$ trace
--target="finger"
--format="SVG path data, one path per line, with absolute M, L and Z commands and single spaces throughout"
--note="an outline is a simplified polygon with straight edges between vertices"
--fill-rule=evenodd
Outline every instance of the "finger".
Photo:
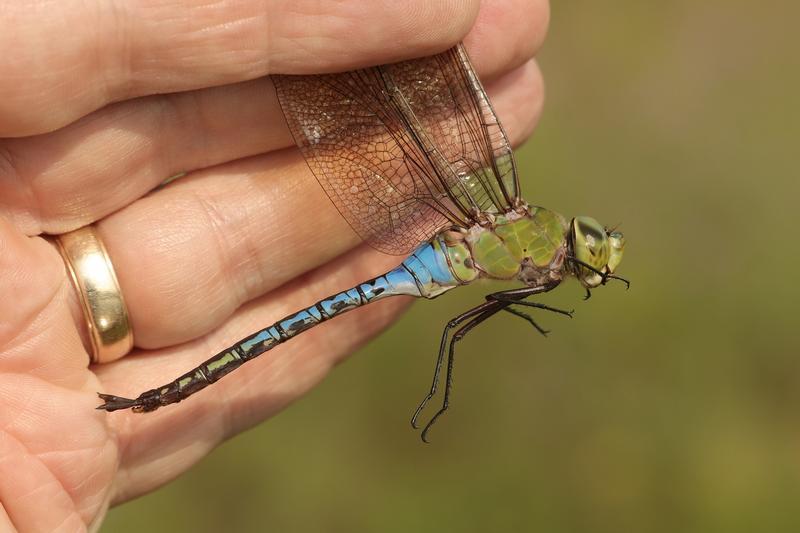
M 475 23 L 464 40 L 473 64 L 483 80 L 491 80 L 524 64 L 534 57 L 541 47 L 546 36 L 549 23 L 549 0 L 493 0 L 481 2 L 480 11 Z
M 85 528 L 85 523 L 69 493 L 62 485 L 57 477 L 45 465 L 38 454 L 27 449 L 25 445 L 5 432 L 0 432 L 0 503 L 0 528 L 6 532 L 27 531 L 51 531 L 66 530 L 79 531 Z M 46 498 L 47 506 L 25 504 L 35 494 L 37 498 Z
M 285 0 L 153 2 L 68 1 L 49 3 L 46 17 L 32 0 L 4 5 L 4 31 L 0 36 L 0 71 L 9 83 L 0 84 L 0 137 L 29 135 L 54 130 L 110 102 L 142 95 L 190 90 L 251 79 L 271 73 L 305 73 L 342 70 L 434 53 L 460 40 L 473 23 L 479 0 L 412 0 L 397 2 L 388 0 L 323 2 L 312 0 Z
M 64 387 L 78 387 L 85 384 L 85 372 L 88 359 L 74 325 L 79 315 L 73 315 L 66 302 L 71 290 L 63 261 L 54 247 L 40 237 L 25 237 L 0 216 L 0 376 L 8 379 L 13 385 L 21 375 L 30 375 L 44 383 L 57 382 Z
M 26 138 L 0 140 L 0 213 L 10 219 L 27 234 L 62 233 L 97 220 L 135 200 L 172 175 L 290 146 L 293 142 L 284 120 L 271 82 L 267 78 L 223 87 L 136 99 L 107 107 L 53 133 Z M 527 23 L 511 24 L 500 9 L 491 9 L 498 2 L 483 5 L 476 29 L 481 39 L 473 39 L 469 49 L 483 80 L 488 83 L 515 69 L 520 58 L 529 59 L 543 38 L 544 23 L 533 23 L 534 33 L 522 31 L 531 19 L 547 18 L 546 4 L 539 0 L 525 0 L 531 6 L 517 5 L 518 10 L 528 9 L 529 15 L 516 19 Z M 512 4 L 523 4 L 522 0 L 514 0 Z
M 91 393 L 99 384 L 87 371 L 88 359 L 66 304 L 69 283 L 63 262 L 55 249 L 39 237 L 31 238 L 22 235 L 0 217 L 0 429 L 0 501 L 19 531 L 51 531 L 64 528 L 79 530 L 102 506 L 102 486 L 110 482 L 116 462 L 114 450 L 104 447 L 107 437 L 107 428 L 100 417 L 93 414 Z M 42 501 L 30 494 L 42 495 L 49 503 L 44 506 L 33 503 Z
M 224 439 L 276 413 L 321 380 L 335 364 L 393 321 L 410 300 L 403 298 L 393 298 L 352 312 L 316 327 L 244 366 L 213 385 L 213 390 L 202 391 L 183 403 L 144 415 L 127 411 L 108 414 L 108 422 L 114 426 L 121 452 L 120 480 L 114 501 L 121 502 L 153 489 L 175 477 L 200 459 Z M 166 383 L 242 337 L 330 293 L 367 279 L 392 266 L 392 259 L 362 245 L 342 260 L 330 264 L 267 295 L 238 311 L 230 322 L 201 341 L 125 359 L 96 368 L 104 391 L 134 396 L 144 390 Z
M 357 243 L 358 239 L 316 182 L 296 150 L 287 150 L 195 173 L 175 182 L 99 222 L 98 228 L 113 260 L 129 310 L 137 346 L 153 348 L 174 344 L 202 335 L 215 328 L 243 303 L 284 283 L 296 276 L 336 257 Z M 541 78 L 532 62 L 490 86 L 499 114 L 509 119 L 508 131 L 513 141 L 518 142 L 529 132 L 541 108 Z M 79 309 L 79 302 L 76 296 L 73 305 Z
M 539 122 L 543 109 L 545 98 L 545 83 L 537 62 L 532 59 L 520 67 L 502 77 L 488 87 L 487 91 L 489 95 L 503 95 L 492 100 L 496 112 L 506 132 L 513 147 L 517 147 L 527 140 Z
M 134 201 L 176 174 L 291 146 L 293 141 L 283 118 L 272 83 L 267 77 L 253 81 L 196 91 L 136 99 L 107 107 L 53 133 L 25 138 L 0 140 L 0 212 L 29 236 L 43 233 L 60 234 L 93 222 Z
M 40 238 L 29 238 L 19 233 L 16 228 L 0 217 L 0 296 L 0 347 L 5 353 L 12 348 L 12 344 L 17 338 L 26 339 L 26 328 L 45 312 L 51 302 L 59 297 L 64 279 L 64 267 L 57 253 Z M 5 365 L 11 364 L 16 365 L 20 364 L 19 360 L 9 356 L 0 360 Z M 31 368 L 3 366 L 6 371 L 25 372 Z

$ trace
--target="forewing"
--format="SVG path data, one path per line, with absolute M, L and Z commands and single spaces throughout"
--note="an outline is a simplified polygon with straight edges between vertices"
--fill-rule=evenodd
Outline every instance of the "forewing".
M 462 207 L 468 210 L 476 205 L 481 211 L 502 212 L 515 207 L 520 193 L 512 151 L 506 135 L 462 46 L 458 45 L 444 53 L 427 58 L 384 66 L 407 101 L 423 131 L 429 138 L 431 143 L 449 165 L 448 188 Z
M 273 76 L 279 99 L 291 131 L 310 168 L 339 211 L 359 235 L 377 249 L 392 254 L 406 253 L 447 225 L 465 226 L 475 221 L 480 211 L 501 211 L 511 206 L 518 193 L 511 152 L 505 136 L 463 51 L 458 47 L 436 56 L 337 74 L 310 76 Z

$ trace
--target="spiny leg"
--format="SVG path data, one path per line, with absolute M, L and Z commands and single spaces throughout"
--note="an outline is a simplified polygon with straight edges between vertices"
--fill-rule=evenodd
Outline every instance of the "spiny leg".
M 529 323 L 541 334 L 546 337 L 549 331 L 544 329 L 536 323 L 534 319 L 529 315 L 521 311 L 515 309 L 509 306 L 503 309 L 503 310 L 521 318 Z
M 421 434 L 421 439 L 428 444 L 427 435 L 433 425 L 437 420 L 449 407 L 449 399 L 452 387 L 452 380 L 455 349 L 455 344 L 464 338 L 467 333 L 484 321 L 509 305 L 502 302 L 496 302 L 496 306 L 488 308 L 473 318 L 455 332 L 449 342 L 448 359 L 444 395 L 442 405 L 425 426 Z
M 517 305 L 541 309 L 567 316 L 571 318 L 575 310 L 567 311 L 536 302 L 528 302 L 523 299 L 530 296 L 551 290 L 556 284 L 539 287 L 527 287 L 494 293 L 487 295 L 485 299 L 507 303 L 513 305 Z M 549 332 L 538 325 L 531 316 L 509 306 L 503 309 L 525 320 L 533 325 L 542 335 L 546 336 Z
M 630 288 L 630 281 L 625 278 L 614 275 L 607 271 L 602 271 L 572 256 L 567 256 L 566 260 L 571 262 L 595 273 L 602 277 L 602 285 L 606 284 L 608 280 L 617 280 L 623 282 L 626 286 L 626 290 Z M 585 298 L 588 299 L 590 295 Z
M 524 287 L 493 293 L 486 295 L 486 300 L 491 300 L 515 303 L 520 303 L 523 305 L 528 305 L 558 312 L 564 313 L 566 312 L 541 304 L 529 302 L 524 302 L 525 298 L 535 295 L 544 293 L 554 289 L 561 282 L 552 282 L 545 285 L 528 287 Z
M 488 301 L 459 315 L 448 322 L 443 331 L 441 341 L 431 387 L 428 394 L 420 403 L 414 413 L 411 420 L 411 424 L 414 429 L 418 429 L 417 420 L 426 405 L 433 397 L 436 394 L 448 338 L 450 330 L 465 321 L 475 316 L 480 314 L 490 308 L 498 305 L 497 302 Z
M 459 340 L 471 329 L 499 311 L 529 296 L 549 291 L 558 286 L 558 281 L 549 284 L 535 287 L 526 287 L 504 291 L 487 295 L 487 301 L 449 321 L 443 332 L 436 364 L 432 385 L 429 393 L 418 406 L 412 418 L 411 424 L 416 430 L 418 418 L 425 406 L 436 393 L 448 337 L 450 330 L 468 319 L 472 319 L 469 323 L 461 328 L 455 335 L 460 335 Z M 450 354 L 448 360 L 448 376 L 446 380 L 446 388 L 443 406 L 428 423 L 422 433 L 423 441 L 427 442 L 426 435 L 435 420 L 446 410 L 449 403 L 449 390 L 452 383 L 452 363 L 454 351 L 455 334 L 450 343 Z M 568 314 L 568 312 L 549 307 L 542 304 L 536 304 L 531 306 Z M 524 302 L 524 306 L 533 302 Z
M 574 317 L 573 316 L 574 310 L 567 311 L 536 302 L 529 302 L 520 300 L 516 300 L 501 298 L 491 298 L 495 300 L 501 302 L 508 303 L 514 305 L 519 305 L 523 306 L 536 308 L 545 310 L 556 313 L 561 314 L 570 318 Z M 491 297 L 495 295 L 489 295 Z

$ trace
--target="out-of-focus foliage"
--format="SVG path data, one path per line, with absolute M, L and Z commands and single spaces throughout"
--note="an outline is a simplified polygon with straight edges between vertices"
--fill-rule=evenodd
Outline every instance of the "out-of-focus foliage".
M 545 301 L 577 310 L 575 319 L 537 314 L 552 335 L 545 340 L 511 316 L 497 318 L 462 344 L 456 371 L 455 406 L 432 432 L 433 445 L 424 446 L 408 426 L 408 417 L 428 385 L 441 326 L 450 317 L 481 300 L 486 287 L 462 289 L 433 302 L 419 302 L 400 323 L 339 368 L 320 388 L 273 420 L 231 441 L 177 483 L 111 512 L 104 531 L 306 531 L 457 532 L 516 531 L 567 532 L 787 532 L 800 530 L 800 275 L 798 153 L 800 114 L 799 3 L 791 1 L 676 0 L 669 2 L 571 0 L 554 4 L 550 36 L 540 58 L 549 90 L 545 114 L 535 136 L 518 154 L 527 200 L 567 214 L 587 214 L 624 231 L 628 245 L 620 273 L 633 281 L 630 292 L 615 284 L 599 289 L 586 304 L 576 283 L 565 285 Z

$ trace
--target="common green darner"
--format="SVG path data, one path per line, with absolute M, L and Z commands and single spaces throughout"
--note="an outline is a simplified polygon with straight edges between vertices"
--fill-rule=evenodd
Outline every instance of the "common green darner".
M 511 147 L 463 48 L 459 46 L 435 56 L 337 74 L 310 76 L 273 76 L 277 93 L 291 132 L 314 175 L 342 215 L 362 238 L 379 250 L 392 254 L 410 254 L 398 267 L 382 275 L 324 299 L 245 338 L 170 383 L 145 392 L 134 399 L 100 394 L 105 403 L 97 408 L 111 411 L 129 408 L 143 413 L 180 401 L 210 385 L 248 361 L 320 323 L 374 301 L 396 295 L 431 298 L 482 278 L 520 282 L 522 287 L 487 295 L 484 302 L 449 321 L 443 331 L 431 389 L 411 418 L 414 428 L 424 407 L 435 396 L 447 355 L 443 403 L 420 433 L 424 441 L 433 423 L 448 409 L 456 344 L 473 328 L 503 310 L 530 322 L 541 334 L 546 332 L 518 307 L 536 308 L 572 316 L 570 312 L 526 300 L 531 296 L 553 290 L 567 275 L 574 275 L 588 291 L 611 280 L 623 254 L 623 235 L 606 229 L 591 217 L 577 217 L 569 221 L 555 212 L 529 205 L 522 199 Z

